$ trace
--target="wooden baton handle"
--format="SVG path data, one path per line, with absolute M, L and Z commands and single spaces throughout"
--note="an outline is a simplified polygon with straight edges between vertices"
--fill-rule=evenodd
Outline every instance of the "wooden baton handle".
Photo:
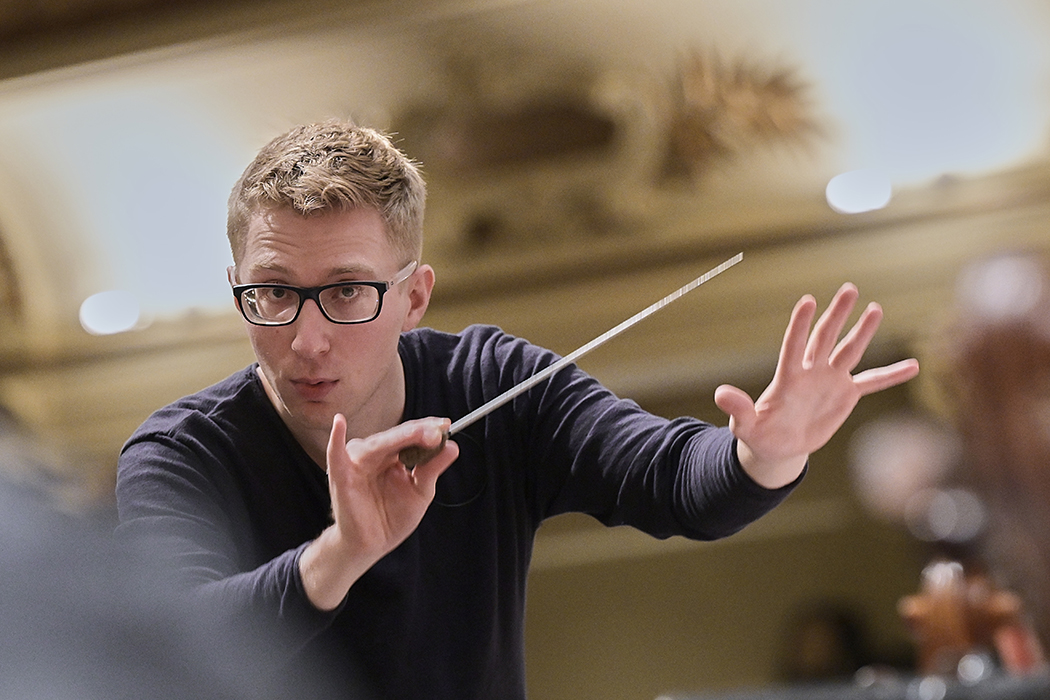
M 407 469 L 412 470 L 415 466 L 427 462 L 439 454 L 444 448 L 450 435 L 448 431 L 442 433 L 442 438 L 440 444 L 433 448 L 425 448 L 421 446 L 415 445 L 402 449 L 399 453 L 399 460 Z

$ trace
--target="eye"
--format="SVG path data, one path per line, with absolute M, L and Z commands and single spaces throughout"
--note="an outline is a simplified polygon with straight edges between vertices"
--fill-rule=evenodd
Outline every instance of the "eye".
M 349 284 L 337 288 L 338 298 L 343 301 L 351 300 L 360 294 L 360 288 L 356 285 L 350 285 Z
M 296 306 L 298 303 L 298 297 L 297 293 L 291 290 L 279 288 L 260 287 L 249 290 L 245 297 L 247 302 L 270 310 L 290 306 Z

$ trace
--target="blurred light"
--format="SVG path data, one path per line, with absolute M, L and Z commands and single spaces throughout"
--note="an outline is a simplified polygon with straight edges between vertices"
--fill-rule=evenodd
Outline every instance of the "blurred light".
M 917 700 L 943 700 L 947 694 L 947 684 L 944 679 L 936 676 L 925 676 L 917 681 L 915 686 L 909 688 L 908 695 L 909 698 L 913 697 Z
M 141 317 L 139 304 L 132 292 L 113 290 L 95 294 L 87 298 L 80 307 L 79 319 L 82 326 L 87 332 L 96 335 L 107 335 L 130 331 L 138 325 Z
M 984 506 L 974 494 L 962 489 L 931 489 L 913 497 L 908 503 L 906 520 L 909 531 L 918 539 L 929 542 L 940 542 L 963 543 L 969 542 L 979 535 L 985 525 L 986 517 Z
M 879 419 L 863 425 L 851 437 L 849 447 L 849 464 L 853 485 L 859 498 L 872 514 L 891 521 L 904 522 L 907 516 L 907 505 L 916 494 L 926 492 L 942 481 L 961 457 L 961 446 L 956 435 L 937 424 L 914 416 L 904 414 Z
M 1031 257 L 1015 256 L 1001 256 L 971 265 L 960 274 L 957 289 L 957 295 L 961 303 L 970 312 L 984 319 L 1006 320 L 1022 318 L 1035 311 L 1044 293 L 1044 272 L 1038 261 Z
M 987 654 L 981 653 L 971 653 L 964 656 L 958 663 L 957 672 L 959 678 L 965 685 L 974 685 L 989 678 L 995 671 L 996 666 L 994 662 Z
M 853 214 L 882 209 L 888 204 L 892 196 L 892 187 L 889 179 L 884 172 L 876 169 L 861 169 L 840 174 L 830 180 L 826 189 L 826 196 L 829 206 L 840 213 Z

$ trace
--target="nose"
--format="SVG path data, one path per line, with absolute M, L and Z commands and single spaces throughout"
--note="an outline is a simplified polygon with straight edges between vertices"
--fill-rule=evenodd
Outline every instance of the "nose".
M 308 298 L 304 304 L 297 319 L 294 323 L 295 333 L 292 343 L 292 350 L 303 357 L 317 356 L 328 351 L 330 347 L 330 340 L 328 334 L 332 325 L 323 315 L 316 303 Z

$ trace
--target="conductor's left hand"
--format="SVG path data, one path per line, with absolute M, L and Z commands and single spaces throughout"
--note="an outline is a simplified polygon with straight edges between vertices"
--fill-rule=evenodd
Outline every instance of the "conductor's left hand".
M 794 308 L 784 338 L 774 378 L 756 402 L 735 386 L 724 385 L 715 390 L 715 402 L 730 418 L 730 428 L 738 439 L 738 455 L 745 470 L 758 483 L 768 488 L 779 488 L 797 479 L 811 454 L 824 445 L 846 420 L 861 397 L 905 382 L 919 374 L 918 361 L 910 359 L 853 374 L 882 320 L 882 308 L 874 302 L 868 305 L 857 322 L 842 340 L 838 340 L 859 296 L 857 288 L 848 282 L 841 287 L 810 333 L 810 327 L 816 312 L 816 300 L 810 295 L 803 296 Z

